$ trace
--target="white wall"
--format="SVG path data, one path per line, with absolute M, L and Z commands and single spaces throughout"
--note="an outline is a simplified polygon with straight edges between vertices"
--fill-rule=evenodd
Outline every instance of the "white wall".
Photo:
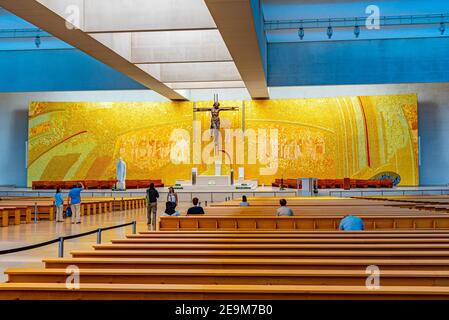
M 373 95 L 411 93 L 417 93 L 419 102 L 419 127 L 421 139 L 422 155 L 422 165 L 420 169 L 420 180 L 422 185 L 430 185 L 445 184 L 449 182 L 449 84 L 418 84 L 384 85 L 338 86 L 286 87 L 270 88 L 270 98 L 303 98 L 363 95 Z M 33 101 L 167 101 L 163 97 L 149 90 L 137 90 L 133 91 L 112 91 L 56 92 L 10 93 L 0 93 L 0 185 L 7 185 L 26 186 L 26 170 L 25 166 L 26 158 L 25 142 L 27 138 L 28 112 L 28 104 Z M 218 93 L 221 100 L 249 99 L 246 89 L 223 89 L 221 90 L 198 90 L 184 91 L 183 93 L 192 100 L 213 100 L 213 93 Z

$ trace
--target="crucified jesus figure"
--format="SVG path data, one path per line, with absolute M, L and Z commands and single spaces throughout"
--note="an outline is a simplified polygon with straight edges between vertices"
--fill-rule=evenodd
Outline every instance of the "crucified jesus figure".
M 240 109 L 237 107 L 221 107 L 220 109 L 220 105 L 219 102 L 215 102 L 212 107 L 206 108 L 195 108 L 194 111 L 197 112 L 202 112 L 206 111 L 211 112 L 211 124 L 210 129 L 213 130 L 219 130 L 220 128 L 220 119 L 219 115 L 220 111 L 232 111 Z
M 214 97 L 214 103 L 212 107 L 204 108 L 194 108 L 195 113 L 196 112 L 209 112 L 211 113 L 211 117 L 210 132 L 212 137 L 214 137 L 214 144 L 217 149 L 218 146 L 218 137 L 220 126 L 220 119 L 219 115 L 221 111 L 232 111 L 240 109 L 237 107 L 220 107 L 220 103 L 218 101 L 218 95 L 215 96 Z

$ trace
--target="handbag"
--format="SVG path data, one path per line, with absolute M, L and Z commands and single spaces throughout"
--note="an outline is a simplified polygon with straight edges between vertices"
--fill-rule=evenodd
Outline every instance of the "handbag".
M 65 212 L 65 217 L 71 217 L 72 215 L 72 211 L 70 206 L 68 206 Z

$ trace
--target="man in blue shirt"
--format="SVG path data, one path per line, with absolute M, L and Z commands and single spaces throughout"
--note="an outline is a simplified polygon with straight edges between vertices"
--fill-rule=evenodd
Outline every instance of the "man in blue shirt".
M 347 231 L 363 231 L 364 229 L 364 224 L 363 220 L 359 217 L 350 215 L 346 215 L 341 221 L 339 227 L 340 230 Z
M 70 200 L 70 202 L 72 213 L 72 219 L 71 223 L 73 224 L 75 223 L 80 224 L 81 222 L 80 212 L 81 200 L 81 193 L 84 189 L 84 188 L 83 184 L 79 182 L 70 190 L 68 196 Z

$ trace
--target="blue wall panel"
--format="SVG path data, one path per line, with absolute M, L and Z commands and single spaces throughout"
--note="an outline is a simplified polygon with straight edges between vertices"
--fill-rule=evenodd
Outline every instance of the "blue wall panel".
M 20 92 L 43 91 L 67 91 L 90 90 L 106 90 L 147 89 L 140 84 L 82 52 L 75 49 L 53 50 L 6 51 L 0 51 L 0 68 L 1 72 L 0 81 L 0 92 Z
M 323 85 L 354 84 L 366 84 L 428 82 L 442 82 L 449 81 L 449 40 L 442 38 L 428 38 L 424 39 L 378 40 L 327 42 L 291 43 L 273 43 L 268 45 L 268 86 L 276 86 Z

